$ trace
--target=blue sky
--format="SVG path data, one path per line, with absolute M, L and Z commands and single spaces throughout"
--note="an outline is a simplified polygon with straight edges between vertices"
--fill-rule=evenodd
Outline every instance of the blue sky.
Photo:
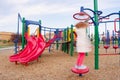
M 65 28 L 71 25 L 71 24 L 75 24 L 77 21 L 72 18 L 73 14 L 79 12 L 81 6 L 84 6 L 85 8 L 89 8 L 93 9 L 93 0 L 1 0 L 0 3 L 0 31 L 17 32 L 17 14 L 20 13 L 22 17 L 24 17 L 28 20 L 36 20 L 34 21 L 42 20 L 42 25 L 48 27 L 52 27 Z M 108 13 L 116 12 L 120 11 L 120 0 L 98 0 L 98 9 L 103 11 L 103 15 L 110 14 Z

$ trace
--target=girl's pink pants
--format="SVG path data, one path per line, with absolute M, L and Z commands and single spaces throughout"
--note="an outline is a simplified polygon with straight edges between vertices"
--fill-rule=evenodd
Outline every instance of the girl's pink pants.
M 80 66 L 84 63 L 83 62 L 85 56 L 85 52 L 79 52 L 79 53 L 76 65 L 79 66 Z

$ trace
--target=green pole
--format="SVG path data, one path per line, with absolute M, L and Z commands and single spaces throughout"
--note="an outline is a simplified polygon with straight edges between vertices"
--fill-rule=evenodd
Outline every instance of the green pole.
M 66 30 L 65 28 L 63 33 L 64 35 L 63 34 L 63 39 L 65 42 L 66 34 Z M 65 51 L 66 46 L 64 42 L 63 44 L 63 50 L 65 53 Z
M 57 49 L 58 51 L 59 45 L 58 41 L 59 42 L 57 39 L 56 44 L 57 42 L 56 47 L 56 51 Z
M 96 70 L 99 69 L 99 54 L 98 43 L 99 45 L 98 37 L 99 39 L 98 34 L 98 16 L 96 12 L 94 16 L 95 18 L 95 31 L 94 29 L 95 33 L 95 45 L 94 43 L 95 49 L 94 53 L 95 57 L 95 68 Z M 98 5 L 97 2 L 98 4 L 97 0 L 94 0 L 94 11 L 97 12 L 98 10 Z
M 43 21 L 39 20 L 40 26 L 41 24 L 41 22 Z
M 65 51 L 67 54 L 67 42 L 66 44 L 67 38 L 67 29 L 65 29 L 65 41 L 64 39 L 65 43 Z
M 25 41 L 24 35 L 25 33 L 25 18 L 23 18 L 22 23 L 22 49 L 24 49 Z
M 68 39 L 69 41 L 68 37 L 69 39 L 69 27 L 67 27 L 67 47 L 66 45 L 67 49 L 67 55 L 69 52 L 69 44 Z
M 59 40 L 56 40 L 57 45 L 56 43 L 56 48 L 58 51 L 59 46 L 59 42 L 58 44 Z M 59 29 L 56 30 L 58 36 L 59 32 L 58 34 L 59 30 Z
M 74 40 L 73 29 L 73 25 L 71 25 L 71 36 L 70 34 L 71 38 L 70 49 L 70 55 L 73 56 L 74 48 Z

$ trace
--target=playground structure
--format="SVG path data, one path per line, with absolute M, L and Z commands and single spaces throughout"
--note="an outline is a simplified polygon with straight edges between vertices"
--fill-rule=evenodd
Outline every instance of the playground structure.
M 77 20 L 85 20 L 80 18 L 82 17 L 78 17 L 81 16 L 82 13 L 87 13 L 84 11 L 88 10 L 86 11 L 91 11 L 93 13 L 93 17 L 87 14 L 85 15 L 88 15 L 90 18 L 89 23 L 90 23 L 94 24 L 95 28 L 94 27 L 95 35 L 94 48 L 95 50 L 94 51 L 95 61 L 94 59 L 95 63 L 94 66 L 95 64 L 95 69 L 99 69 L 99 54 L 100 56 L 99 51 L 99 32 L 98 27 L 100 23 L 114 22 L 114 32 L 117 33 L 118 33 L 118 46 L 116 46 L 116 42 L 114 37 L 115 37 L 113 32 L 113 47 L 115 50 L 116 53 L 116 49 L 119 48 L 120 48 L 119 45 L 119 43 L 120 39 L 119 41 L 120 35 L 119 37 L 120 33 L 119 30 L 120 32 L 120 26 L 118 31 L 117 32 L 116 27 L 116 22 L 119 22 L 119 27 L 120 25 L 120 18 L 117 18 L 116 17 L 115 21 L 101 21 L 102 19 L 107 18 L 113 15 L 118 15 L 118 17 L 120 17 L 120 11 L 115 13 L 111 13 L 105 16 L 101 16 L 103 17 L 99 16 L 102 14 L 102 11 L 98 11 L 98 9 L 97 0 L 94 0 L 94 12 L 92 9 L 81 7 L 80 12 L 73 15 L 73 17 Z M 107 53 L 107 50 L 110 46 L 110 38 L 109 31 L 105 31 L 107 32 L 104 34 L 106 34 L 105 41 L 104 40 L 105 44 L 104 47 L 106 50 Z M 73 69 L 72 71 L 75 73 L 79 74 L 81 77 L 82 72 L 81 74 L 80 72 Z M 77 15 L 76 17 L 74 16 Z
M 115 50 L 115 52 L 113 53 L 113 55 L 115 55 L 117 54 L 120 53 L 120 52 L 118 52 L 116 51 L 117 49 L 120 48 L 119 44 L 120 45 L 120 43 L 119 42 L 120 40 L 119 38 L 120 36 L 119 36 L 119 33 L 117 35 L 114 30 L 112 31 L 112 35 L 110 36 L 110 31 L 107 30 L 106 32 L 106 34 L 102 34 L 102 38 L 99 43 L 102 43 L 103 44 L 103 46 L 105 49 L 106 50 L 106 54 L 105 55 L 110 55 L 110 54 L 107 54 L 107 49 L 109 49 L 112 46 L 112 47 Z M 112 55 L 112 54 L 111 55 Z
M 10 60 L 11 62 L 15 62 L 17 65 L 17 62 L 19 62 L 26 65 L 27 65 L 29 61 L 30 62 L 34 60 L 38 60 L 39 56 L 41 56 L 42 52 L 46 49 L 45 48 L 49 47 L 49 53 L 51 49 L 51 45 L 54 44 L 56 44 L 56 47 L 57 51 L 60 43 L 61 45 L 62 51 L 67 52 L 65 53 L 70 53 L 71 56 L 73 56 L 74 50 L 74 45 L 73 47 L 74 42 L 74 38 L 78 35 L 75 34 L 75 29 L 73 29 L 73 25 L 71 25 L 71 28 L 49 28 L 41 26 L 41 21 L 37 21 L 25 20 L 25 18 L 22 19 L 22 18 L 19 13 L 18 15 L 18 22 L 17 35 L 18 35 L 15 40 L 14 43 L 15 41 L 15 54 L 11 56 L 10 55 Z M 22 23 L 22 50 L 20 51 L 18 51 L 18 47 L 19 33 L 19 21 L 23 22 Z M 28 26 L 32 24 L 33 25 L 38 25 L 38 27 L 35 31 L 34 34 L 31 35 L 30 33 L 31 29 L 30 31 L 30 26 Z M 46 36 L 48 33 L 48 37 Z
M 120 52 L 117 52 L 117 48 L 118 49 L 120 44 L 119 41 L 120 41 L 119 36 L 120 38 L 119 33 L 116 33 L 115 30 L 115 25 L 111 25 L 107 26 L 107 24 L 115 22 L 114 23 L 114 24 L 119 23 L 117 20 L 117 23 L 114 19 L 113 21 L 110 21 L 100 22 L 100 24 L 104 24 L 106 25 L 101 25 L 98 27 L 103 29 L 103 33 L 100 34 L 99 32 L 98 40 L 99 42 L 98 41 L 99 45 L 99 48 L 101 48 L 100 45 L 104 45 L 103 46 L 106 51 L 106 53 L 102 54 L 100 52 L 100 55 L 116 55 L 118 53 Z M 107 48 L 108 50 L 111 46 L 114 50 L 115 51 L 110 53 L 112 54 L 108 53 L 107 52 Z M 94 39 L 93 34 L 92 33 L 90 37 L 92 41 Z M 109 29 L 111 27 L 114 29 Z M 91 42 L 95 43 L 94 42 L 94 41 Z M 117 53 L 115 54 L 113 53 Z
M 67 52 L 65 53 L 69 53 L 69 49 L 70 51 L 70 55 L 72 56 L 74 52 L 74 40 L 76 36 L 77 38 L 76 32 L 75 34 L 75 29 L 72 28 L 75 26 L 71 25 L 71 28 L 49 28 L 41 26 L 41 21 L 38 22 L 34 21 L 25 20 L 25 19 L 24 17 L 22 21 L 21 19 L 22 19 L 19 13 L 18 15 L 18 20 L 20 19 L 22 22 L 22 48 L 23 50 L 19 52 L 17 50 L 17 44 L 18 44 L 16 41 L 15 46 L 15 52 L 17 52 L 17 54 L 10 56 L 10 60 L 11 62 L 15 62 L 15 63 L 19 62 L 23 64 L 27 65 L 27 63 L 32 61 L 34 60 L 38 60 L 38 58 L 42 53 L 46 47 L 49 47 L 49 52 L 51 49 L 51 44 L 56 44 L 56 48 L 58 51 L 59 44 L 62 44 L 62 51 Z M 27 26 L 30 24 L 38 25 L 39 26 L 35 31 L 35 36 L 37 36 L 37 38 L 33 37 L 33 34 L 31 38 L 30 35 L 31 37 L 30 32 L 30 27 Z M 104 47 L 106 50 L 107 52 L 107 48 L 108 49 L 110 45 L 108 44 L 110 43 L 109 36 L 109 31 L 106 31 L 106 38 L 104 43 L 105 43 Z M 114 44 L 116 44 L 116 41 L 114 41 L 112 42 L 114 46 L 112 46 L 116 49 L 115 50 L 119 47 L 115 45 Z M 42 46 L 39 44 L 43 44 L 45 46 L 39 47 L 34 47 L 37 45 Z M 85 72 L 80 73 L 80 75 L 84 73 L 88 72 L 88 70 Z M 113 38 L 115 34 L 115 31 L 113 31 Z M 19 36 L 19 26 L 18 27 L 18 32 L 17 32 Z M 51 34 L 52 35 L 54 34 L 53 38 L 51 38 Z M 26 48 L 25 46 L 26 40 L 27 41 Z M 46 34 L 50 34 L 49 35 L 47 38 Z M 29 46 L 34 44 L 34 46 L 30 47 Z M 73 16 L 78 15 L 79 15 L 79 13 L 78 13 Z M 84 7 L 81 7 L 81 12 L 83 8 Z M 100 21 L 99 23 L 105 23 Z M 27 35 L 28 36 L 30 37 L 28 39 Z M 36 56 L 34 55 L 36 52 Z M 15 39 L 17 39 L 20 37 L 18 36 L 19 37 Z M 39 50 L 38 51 L 38 52 L 35 51 Z M 28 52 L 27 53 L 27 54 L 24 53 Z M 88 16 L 91 18 L 89 15 Z M 95 24 L 94 21 L 93 23 Z M 43 35 L 41 34 L 44 33 Z M 18 23 L 19 24 L 19 20 Z M 25 36 L 26 34 L 27 36 Z M 32 42 L 33 40 L 33 44 Z M 70 50 L 69 48 L 70 46 Z M 32 54 L 29 54 L 30 53 Z
M 70 28 L 49 28 L 42 26 L 41 25 L 41 21 L 37 21 L 25 20 L 25 18 L 21 18 L 20 14 L 18 14 L 18 27 L 17 34 L 19 35 L 19 19 L 22 23 L 22 48 L 23 50 L 26 42 L 25 37 L 24 38 L 25 33 L 29 33 L 28 25 L 31 24 L 37 25 L 40 27 L 37 30 L 38 33 L 37 34 L 38 38 L 40 38 L 40 41 L 43 36 L 39 36 L 42 34 L 42 30 L 44 31 L 43 34 L 44 32 L 44 37 L 46 40 L 44 41 L 43 39 L 42 42 L 46 45 L 48 46 L 47 47 L 54 43 L 55 40 L 56 42 L 55 41 L 56 46 L 56 50 L 57 48 L 58 50 L 59 44 L 62 44 L 62 50 L 68 54 L 70 49 L 70 55 L 72 56 L 74 52 L 74 46 L 73 48 L 74 42 L 74 35 L 77 36 L 74 34 L 73 33 L 75 32 L 73 28 L 74 27 L 72 24 Z M 97 2 L 96 0 L 94 2 L 94 10 L 92 10 L 88 8 L 81 7 L 80 9 L 80 13 L 77 13 L 73 15 L 74 18 L 78 20 L 80 20 L 80 19 L 75 17 L 75 15 L 82 15 L 80 14 L 85 13 L 86 10 L 91 12 L 93 13 L 93 17 L 87 14 L 88 15 L 90 19 L 89 22 L 93 24 L 94 24 L 95 28 L 95 34 L 94 38 L 95 37 L 94 45 L 95 51 L 94 49 L 95 61 L 95 69 L 99 69 L 99 35 L 98 37 L 99 33 L 98 28 L 99 24 L 104 23 L 110 22 L 114 22 L 115 25 L 114 25 L 113 38 L 114 36 L 115 34 L 114 33 L 118 33 L 118 46 L 116 46 L 116 41 L 113 41 L 116 39 L 112 38 L 113 42 L 113 47 L 115 50 L 116 53 L 116 49 L 119 48 L 119 33 L 120 35 L 119 29 L 117 32 L 116 23 L 116 22 L 120 22 L 120 18 L 117 18 L 116 17 L 115 21 L 100 21 L 103 19 L 109 17 L 113 15 L 118 15 L 118 17 L 120 17 L 120 12 L 112 13 L 105 16 L 100 16 L 102 13 L 102 11 L 98 11 Z M 108 31 L 106 32 L 107 38 L 106 36 L 104 48 L 106 49 L 106 53 L 110 45 L 109 44 L 110 42 L 109 37 L 109 33 Z M 63 35 L 61 38 L 61 34 L 60 34 L 59 38 L 55 39 L 56 35 L 52 40 L 51 38 L 51 34 L 52 32 L 56 34 L 60 33 L 64 34 Z M 17 42 L 19 38 L 19 36 L 18 36 L 16 40 L 15 41 L 15 53 L 19 52 L 17 50 L 18 43 Z M 49 38 L 47 38 L 45 34 L 46 34 L 46 31 L 50 32 L 49 33 Z M 68 48 L 68 44 L 66 43 L 70 43 L 70 48 L 69 50 Z M 49 47 L 49 52 L 51 48 L 52 47 Z M 62 41 L 63 42 L 58 41 L 61 39 Z M 12 60 L 15 62 L 18 60 Z M 47 44 L 48 42 L 50 44 Z M 38 43 L 40 42 L 35 42 Z M 45 50 L 45 45 L 44 48 Z M 44 51 L 43 49 L 42 51 Z M 12 59 L 11 57 L 10 59 Z M 39 55 L 40 57 L 40 54 Z M 38 56 L 37 57 L 38 59 Z
M 74 36 L 78 36 L 75 33 L 74 29 L 72 28 L 74 27 L 72 24 L 70 28 L 50 28 L 41 26 L 41 21 L 37 21 L 25 20 L 24 16 L 23 19 L 20 15 L 19 13 L 18 15 L 18 27 L 17 34 L 19 35 L 19 21 L 23 22 L 22 23 L 22 49 L 24 49 L 25 43 L 26 42 L 24 37 L 25 33 L 29 33 L 28 25 L 31 24 L 37 25 L 40 27 L 37 30 L 38 33 L 37 34 L 38 37 L 40 33 L 41 35 L 43 30 L 44 32 L 43 31 L 44 35 L 43 35 L 46 40 L 47 41 L 51 39 L 51 35 L 52 31 L 54 33 L 62 32 L 63 35 L 62 38 L 57 39 L 55 43 L 56 45 L 56 49 L 58 49 L 59 45 L 59 44 L 63 44 L 62 47 L 62 49 L 63 51 L 68 53 L 70 49 L 70 55 L 72 56 L 74 52 L 74 46 L 73 48 L 74 42 Z M 99 60 L 98 62 L 99 58 L 98 56 L 99 54 L 99 39 L 98 34 L 99 36 L 98 30 L 98 26 L 100 23 L 115 22 L 117 21 L 118 23 L 119 18 L 118 18 L 114 21 L 100 21 L 103 19 L 109 17 L 113 15 L 120 15 L 120 12 L 114 13 L 109 14 L 105 16 L 99 17 L 102 13 L 102 11 L 98 11 L 97 9 L 95 10 L 94 11 L 88 8 L 81 7 L 80 12 L 84 12 L 86 10 L 93 12 L 93 16 L 95 17 L 90 17 L 92 16 L 88 15 L 90 18 L 89 22 L 93 24 L 94 24 L 95 28 L 95 37 L 94 35 L 95 39 L 95 43 L 94 41 L 95 45 L 94 43 L 95 47 L 95 69 L 96 69 L 100 68 L 98 66 L 99 62 L 98 64 Z M 19 52 L 17 50 L 17 49 L 19 36 L 17 36 L 16 40 L 15 41 L 15 53 Z M 46 37 L 46 34 L 47 30 L 49 34 L 49 38 Z M 68 51 L 68 44 L 65 43 L 69 43 L 68 42 L 70 43 L 70 48 Z M 115 28 L 115 32 L 119 33 L 120 32 L 116 30 L 116 26 Z M 103 46 L 107 49 L 110 47 L 107 46 Z M 115 50 L 119 47 L 115 46 L 114 46 Z M 97 6 L 97 2 L 95 2 L 94 5 Z M 63 40 L 61 41 L 63 42 L 59 42 L 59 39 Z M 50 48 L 49 46 L 49 52 L 50 50 L 51 46 Z M 78 15 L 79 15 L 79 13 L 75 14 Z
M 15 43 L 15 53 L 17 53 L 17 54 L 10 56 L 10 60 L 11 62 L 16 62 L 17 63 L 17 62 L 20 62 L 20 63 L 27 64 L 29 62 L 34 60 L 38 60 L 38 58 L 42 53 L 46 47 L 49 47 L 49 52 L 51 48 L 51 44 L 56 44 L 56 49 L 58 49 L 59 46 L 59 44 L 62 44 L 62 51 L 66 52 L 66 53 L 69 53 L 69 50 L 70 50 L 70 55 L 72 56 L 74 52 L 74 46 L 73 46 L 74 45 L 74 39 L 77 35 L 75 34 L 75 30 L 73 29 L 74 26 L 73 25 L 71 25 L 71 28 L 47 28 L 47 27 L 43 27 L 43 26 L 41 26 L 41 21 L 36 22 L 36 21 L 25 20 L 25 18 L 22 19 L 21 17 L 20 14 L 18 14 L 18 30 L 17 30 L 17 33 L 19 35 L 19 19 L 22 22 L 22 48 L 23 50 L 20 52 L 17 51 L 17 45 L 18 45 L 17 41 L 19 41 L 17 39 L 19 39 L 19 36 L 17 36 L 17 38 L 16 38 L 16 43 Z M 99 57 L 98 57 L 99 56 L 99 53 L 98 50 L 99 50 L 98 48 L 99 48 L 99 37 L 97 36 L 98 35 L 98 32 L 96 32 L 96 31 L 98 31 L 98 30 L 95 30 L 95 42 L 94 43 L 95 44 L 95 69 L 98 69 L 98 63 L 99 61 L 98 60 L 99 60 Z M 30 33 L 30 30 L 28 26 L 30 24 L 38 25 L 39 26 L 39 28 L 37 28 L 36 32 L 37 32 L 37 38 L 38 40 L 35 40 L 34 37 L 30 37 L 30 38 L 32 41 L 37 41 L 33 43 L 32 42 L 29 42 L 29 38 L 28 37 L 24 37 L 26 33 L 28 36 L 30 36 L 29 32 Z M 34 53 L 36 53 L 36 52 L 34 52 L 34 49 L 33 49 L 35 45 L 33 47 L 28 48 L 29 45 L 33 45 L 33 44 L 39 45 L 40 46 L 40 44 L 44 44 L 44 46 L 40 48 L 40 50 L 39 50 L 40 52 L 37 52 L 38 54 L 36 54 L 37 56 L 33 55 Z M 97 27 L 95 27 L 95 29 L 97 28 L 100 23 L 107 23 L 107 22 L 112 22 L 112 21 L 103 22 L 103 21 L 98 21 L 98 22 L 96 22 L 94 21 L 94 17 L 92 17 L 90 15 L 88 15 L 90 17 L 91 20 L 90 20 L 90 23 L 93 23 L 95 26 L 97 26 Z M 97 11 L 96 12 L 88 8 L 83 8 L 82 6 L 80 12 L 84 12 L 84 10 L 89 10 L 89 11 L 92 11 L 94 15 L 100 16 L 103 13 L 101 11 Z M 107 39 L 105 41 L 106 44 L 104 46 L 105 49 L 107 50 L 109 48 L 110 45 L 109 45 L 110 42 L 109 42 L 109 32 L 107 31 L 106 35 L 107 35 Z M 106 16 L 100 17 L 98 20 L 100 20 L 109 16 L 111 16 L 111 15 L 119 15 L 119 13 L 112 13 Z M 26 54 L 26 55 L 23 54 L 27 51 L 28 51 L 32 49 L 32 51 L 31 52 L 27 52 L 30 53 L 33 52 L 33 54 L 31 54 L 32 56 L 30 56 L 29 54 L 28 55 Z M 114 44 L 116 44 L 116 41 L 113 41 L 113 44 L 114 46 L 113 47 L 115 49 L 115 52 L 117 48 L 120 47 L 115 45 Z M 115 34 L 114 33 L 117 32 L 119 34 L 119 31 L 116 30 L 116 24 L 114 29 L 115 29 L 115 31 L 113 31 L 113 38 Z M 49 38 L 46 37 L 46 33 L 48 31 L 49 34 Z M 51 38 L 52 33 L 54 33 L 55 36 L 53 38 Z M 70 43 L 70 49 L 68 49 L 68 43 Z M 41 35 L 43 30 L 44 31 L 43 33 L 45 34 L 43 36 Z M 28 43 L 27 44 L 25 48 L 25 44 L 27 40 Z M 117 20 L 119 20 L 119 18 L 117 18 L 114 22 L 115 23 Z M 79 13 L 75 14 L 75 15 L 79 15 Z M 35 51 L 37 50 L 38 48 L 35 48 Z M 115 40 L 114 38 L 111 39 Z M 44 36 L 44 39 L 43 39 L 43 36 Z M 62 40 L 62 42 L 59 41 Z M 57 41 L 54 43 L 54 41 Z M 61 35 L 63 36 L 61 37 Z M 59 37 L 57 37 L 58 35 Z M 46 41 L 44 39 L 46 39 Z M 20 55 L 22 55 L 22 57 Z M 29 58 L 28 56 L 30 56 Z M 33 58 L 33 56 L 35 57 Z M 77 19 L 77 18 L 74 18 Z M 93 21 L 91 22 L 91 21 Z M 118 43 L 120 43 L 118 42 Z M 39 43 L 37 44 L 37 43 Z M 16 57 L 16 56 L 18 56 Z M 24 58 L 24 57 L 26 57 Z M 32 58 L 30 59 L 30 58 Z M 80 13 L 81 14 L 81 13 Z M 79 20 L 79 19 L 78 19 Z M 60 34 L 59 33 L 60 33 Z M 59 34 L 59 35 L 58 34 Z M 96 35 L 97 34 L 97 35 Z M 75 36 L 75 37 L 74 37 Z M 57 37 L 57 38 L 56 38 Z M 26 38 L 26 39 L 25 39 Z M 119 40 L 119 39 L 118 39 Z M 40 43 L 41 42 L 41 43 Z M 50 47 L 49 46 L 50 46 Z M 27 49 L 26 49 L 27 48 Z M 25 52 L 24 52 L 25 51 Z M 18 52 L 18 53 L 17 53 Z M 19 54 L 20 53 L 20 54 Z M 18 55 L 19 54 L 19 55 Z M 28 60 L 29 59 L 29 60 Z
M 99 17 L 102 13 L 102 11 L 98 11 L 98 9 L 97 0 L 94 0 L 94 11 L 88 8 L 81 7 L 81 10 L 80 11 L 82 12 L 87 10 L 92 12 L 94 17 L 91 17 L 89 14 L 89 16 L 91 20 L 90 24 L 92 22 L 93 23 L 95 27 L 94 32 L 95 30 L 95 36 L 94 47 L 95 51 L 94 49 L 95 61 L 95 69 L 99 69 L 99 35 L 98 37 L 99 34 L 98 27 L 100 23 L 106 23 L 104 22 L 106 21 L 103 22 L 104 21 L 101 22 L 100 20 L 111 16 L 114 15 L 118 15 L 119 18 L 120 12 L 112 13 L 109 14 L 105 16 Z M 107 21 L 105 22 L 115 22 L 113 21 Z M 114 31 L 119 33 L 119 29 L 118 31 L 116 30 Z M 118 22 L 120 22 L 119 20 Z M 117 18 L 117 20 L 118 20 L 118 19 Z
M 119 22 L 119 27 L 120 25 L 120 19 L 120 18 L 117 18 L 116 17 L 115 21 L 102 21 L 102 19 L 107 18 L 113 15 L 118 15 L 118 17 L 120 17 L 120 12 L 116 13 L 112 13 L 105 16 L 101 16 L 103 17 L 99 16 L 102 14 L 102 11 L 98 11 L 97 8 L 97 1 L 94 0 L 94 11 L 88 8 L 81 7 L 80 11 L 79 13 L 75 13 L 73 16 L 74 19 L 79 20 L 85 20 L 89 18 L 81 18 L 80 16 L 86 15 L 90 18 L 89 22 L 90 24 L 94 24 L 95 27 L 94 32 L 95 30 L 95 34 L 94 38 L 95 36 L 94 47 L 95 51 L 94 49 L 95 61 L 95 69 L 99 69 L 99 55 L 102 55 L 100 54 L 99 53 L 99 47 L 100 49 L 99 45 L 100 41 L 99 35 L 99 31 L 98 28 L 99 24 L 103 23 L 114 22 L 114 28 L 113 32 L 112 39 L 113 48 L 115 49 L 115 53 L 116 53 L 116 49 L 119 48 L 120 48 L 119 45 L 120 45 L 120 26 L 119 28 L 118 32 L 116 29 L 116 22 Z M 106 53 L 107 53 L 107 50 L 110 46 L 110 34 L 108 30 L 106 30 L 105 34 L 106 34 L 103 41 L 104 45 L 105 50 L 106 48 Z M 72 71 L 75 73 L 79 74 L 81 76 L 82 73 L 84 73 L 84 71 L 82 72 L 73 68 L 72 67 Z M 89 15 L 85 12 L 83 12 L 87 10 L 93 12 L 93 16 L 95 17 L 93 17 Z M 115 34 L 113 33 L 118 33 L 118 38 L 119 39 L 115 40 Z M 114 55 L 114 54 L 103 54 L 106 55 Z M 86 71 L 85 69 L 85 73 L 89 71 L 88 70 Z M 116 41 L 118 41 L 117 45 L 116 42 Z M 117 21 L 118 19 L 119 21 Z M 119 55 L 118 53 L 117 55 Z

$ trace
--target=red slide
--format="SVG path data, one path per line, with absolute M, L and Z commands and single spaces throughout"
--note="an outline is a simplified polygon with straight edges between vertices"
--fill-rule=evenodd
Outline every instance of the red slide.
M 24 57 L 19 58 L 19 62 L 25 64 L 32 61 L 37 60 L 44 50 L 45 48 L 46 43 L 43 38 L 41 34 L 39 38 L 37 38 L 36 42 L 37 44 L 34 50 L 31 51 L 29 55 L 27 55 Z
M 42 53 L 46 47 L 47 47 L 53 42 L 54 42 L 57 37 L 56 38 L 56 34 L 53 38 L 54 39 L 52 39 L 47 42 L 45 42 L 41 34 L 40 34 L 39 38 L 33 36 L 31 37 L 25 36 L 26 40 L 27 40 L 27 44 L 25 48 L 20 52 L 9 57 L 9 60 L 12 62 L 19 62 L 23 64 L 27 64 L 27 63 L 32 61 L 37 60 Z
M 45 42 L 41 34 L 39 38 L 33 36 L 28 38 L 29 37 L 26 37 L 27 43 L 26 47 L 20 52 L 9 57 L 9 60 L 12 62 L 19 62 L 24 64 L 34 60 L 39 59 L 37 58 L 41 55 L 45 48 L 46 43 Z
M 9 57 L 9 60 L 12 62 L 18 61 L 18 59 L 27 55 L 31 52 L 31 50 L 35 49 L 36 45 L 36 41 L 35 43 L 36 38 L 34 37 L 28 37 L 30 38 L 26 37 L 27 43 L 26 47 L 21 51 L 16 54 L 13 55 Z

